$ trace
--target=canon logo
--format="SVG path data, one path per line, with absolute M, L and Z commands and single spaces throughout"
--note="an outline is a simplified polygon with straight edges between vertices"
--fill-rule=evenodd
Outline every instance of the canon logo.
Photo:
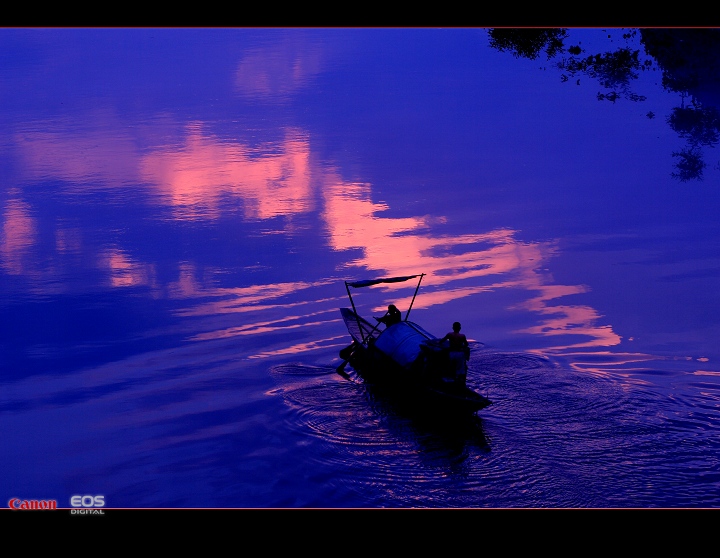
M 8 502 L 8 508 L 16 510 L 53 510 L 57 509 L 57 500 L 24 500 L 17 498 L 11 498 Z

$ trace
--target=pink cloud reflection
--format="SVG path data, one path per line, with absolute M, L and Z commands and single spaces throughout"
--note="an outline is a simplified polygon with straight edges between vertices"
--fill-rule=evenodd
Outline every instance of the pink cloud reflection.
M 555 336 L 571 334 L 579 334 L 589 336 L 590 341 L 555 347 L 551 349 L 564 349 L 586 347 L 606 347 L 620 345 L 621 337 L 612 331 L 612 327 L 608 325 L 602 326 L 596 325 L 601 317 L 596 310 L 590 307 L 581 305 L 554 305 L 548 304 L 553 300 L 570 295 L 586 292 L 588 288 L 581 286 L 547 285 L 538 285 L 534 290 L 538 290 L 542 293 L 519 306 L 546 317 L 540 325 L 519 330 L 516 332 L 547 336 Z
M 555 305 L 550 302 L 570 295 L 585 292 L 585 286 L 547 285 L 547 275 L 537 270 L 547 267 L 549 260 L 558 252 L 554 243 L 521 242 L 516 239 L 517 231 L 501 229 L 482 234 L 472 234 L 436 237 L 429 235 L 426 218 L 383 218 L 382 213 L 389 207 L 371 201 L 369 185 L 343 183 L 335 177 L 328 176 L 323 191 L 325 198 L 325 218 L 329 229 L 332 248 L 338 251 L 361 249 L 363 255 L 345 265 L 372 270 L 371 275 L 410 275 L 420 272 L 429 274 L 424 285 L 437 288 L 416 299 L 414 308 L 425 308 L 472 296 L 485 291 L 508 288 L 540 293 L 516 309 L 528 310 L 540 316 L 541 324 L 516 332 L 544 336 L 571 335 L 589 337 L 588 341 L 553 348 L 568 349 L 572 347 L 607 347 L 619 344 L 621 339 L 609 325 L 597 325 L 600 317 L 595 309 L 582 305 Z M 409 307 L 412 295 L 395 300 L 401 307 Z M 402 285 L 389 285 L 386 290 L 402 289 Z
M 359 250 L 360 256 L 345 263 L 347 267 L 366 269 L 369 276 L 427 274 L 422 297 L 416 299 L 414 308 L 427 308 L 497 289 L 518 289 L 537 294 L 513 309 L 530 311 L 540 317 L 540 324 L 516 332 L 540 336 L 581 335 L 589 340 L 552 347 L 557 350 L 581 347 L 608 347 L 620 344 L 620 338 L 609 325 L 599 325 L 600 316 L 595 309 L 582 305 L 552 304 L 559 299 L 587 291 L 585 286 L 548 285 L 548 274 L 540 272 L 558 252 L 553 242 L 522 242 L 517 239 L 517 230 L 501 229 L 479 234 L 432 236 L 427 217 L 390 218 L 381 216 L 389 207 L 371 200 L 371 185 L 358 183 L 346 183 L 333 173 L 327 172 L 322 176 L 323 216 L 330 248 L 337 252 Z M 304 305 L 317 306 L 321 300 L 280 301 L 280 297 L 293 294 L 295 300 L 299 291 L 320 285 L 286 284 L 260 285 L 239 289 L 217 289 L 203 294 L 218 299 L 188 308 L 184 315 L 211 316 L 259 311 L 279 314 L 277 319 L 246 320 L 243 324 L 221 327 L 196 335 L 194 339 L 217 339 L 266 333 L 291 328 L 315 327 L 328 323 L 328 319 L 312 319 L 324 312 L 287 313 L 291 308 Z M 316 343 L 302 343 L 281 350 L 302 352 L 317 347 Z M 402 307 L 408 307 L 412 294 L 394 300 Z M 388 291 L 405 288 L 400 284 L 386 286 Z
M 27 131 L 18 136 L 18 147 L 25 157 L 27 178 L 43 179 L 49 176 L 70 182 L 108 188 L 133 182 L 146 185 L 152 202 L 171 208 L 175 219 L 215 220 L 226 211 L 241 211 L 244 220 L 257 221 L 318 211 L 324 230 L 322 238 L 333 252 L 357 252 L 361 255 L 345 262 L 343 267 L 366 270 L 369 276 L 427 273 L 423 295 L 415 301 L 415 307 L 427 308 L 497 289 L 517 289 L 535 294 L 514 310 L 526 310 L 538 316 L 541 322 L 517 332 L 559 339 L 561 335 L 585 336 L 589 340 L 557 347 L 608 347 L 621 343 L 610 325 L 598 325 L 601 317 L 591 306 L 555 303 L 567 296 L 584 292 L 585 287 L 548 284 L 551 279 L 541 271 L 558 251 L 553 242 L 521 242 L 513 229 L 498 229 L 484 233 L 447 236 L 430 234 L 439 217 L 384 217 L 390 207 L 372 201 L 370 184 L 347 182 L 328 166 L 313 165 L 308 134 L 288 128 L 282 141 L 252 146 L 236 140 L 228 141 L 208 133 L 201 122 L 189 124 L 181 144 L 162 146 L 141 152 L 133 139 L 116 124 L 111 130 L 99 125 L 88 133 Z M 187 309 L 183 315 L 206 316 L 248 312 L 252 310 L 286 312 L 290 303 L 273 301 L 279 292 L 295 296 L 309 286 L 295 285 L 255 285 L 245 292 L 210 288 L 197 278 L 193 262 L 179 262 L 179 281 L 161 287 L 155 284 L 154 264 L 133 260 L 127 251 L 118 246 L 98 254 L 98 265 L 108 272 L 109 284 L 118 288 L 137 285 L 151 286 L 155 294 L 190 299 L 201 296 L 214 299 Z M 248 94 L 281 93 L 301 86 L 319 69 L 319 60 L 304 66 L 295 64 L 292 54 L 274 60 L 278 67 L 262 66 L 262 55 L 245 57 L 238 70 L 238 88 Z M 35 243 L 35 224 L 27 204 L 12 198 L 4 209 L 0 253 L 3 267 L 8 273 L 23 274 L 23 256 Z M 223 327 L 199 335 L 198 339 L 250 335 L 292 326 L 266 317 L 254 323 Z M 56 231 L 56 249 L 59 254 L 77 253 L 81 246 L 76 235 Z M 407 308 L 409 296 L 395 302 Z M 104 122 L 113 122 L 108 115 L 100 115 Z M 302 302 L 317 305 L 319 300 Z
M 99 111 L 88 116 L 89 124 L 85 129 L 77 130 L 72 122 L 37 122 L 18 133 L 15 138 L 16 146 L 23 159 L 23 178 L 30 180 L 57 179 L 67 182 L 70 189 L 78 182 L 84 190 L 89 182 L 99 189 L 137 183 L 138 178 L 137 167 L 138 150 L 135 139 L 110 111 Z
M 262 48 L 250 50 L 238 64 L 235 79 L 235 90 L 240 94 L 259 99 L 281 101 L 286 99 L 293 93 L 308 85 L 313 77 L 324 69 L 324 53 L 322 49 L 304 41 L 287 41 Z
M 235 196 L 243 202 L 243 213 L 246 220 L 259 220 L 313 210 L 313 198 L 311 194 L 309 161 L 310 151 L 308 139 L 295 130 L 288 130 L 285 140 L 278 146 L 264 151 L 235 142 L 225 142 L 204 134 L 199 123 L 188 127 L 185 144 L 181 147 L 159 148 L 140 158 L 139 167 L 142 180 L 153 185 L 153 193 L 162 204 L 172 207 L 177 219 L 215 219 L 220 216 L 223 197 Z
M 2 268 L 9 274 L 18 275 L 26 273 L 25 260 L 31 247 L 36 243 L 36 221 L 31 215 L 31 209 L 28 204 L 17 198 L 11 198 L 8 203 L 3 213 L 2 229 L 0 233 L 0 252 Z
M 109 273 L 109 279 L 111 287 L 125 287 L 148 286 L 155 287 L 155 271 L 153 265 L 135 261 L 127 254 L 119 248 L 114 248 L 103 251 L 99 256 L 100 267 Z

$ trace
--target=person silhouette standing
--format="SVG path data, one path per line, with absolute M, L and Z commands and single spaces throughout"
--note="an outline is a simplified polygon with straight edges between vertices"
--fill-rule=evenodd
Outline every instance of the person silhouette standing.
M 456 382 L 462 385 L 466 385 L 467 367 L 466 361 L 469 360 L 469 354 L 470 352 L 468 340 L 464 334 L 460 333 L 461 325 L 459 322 L 453 322 L 452 331 L 446 334 L 441 340 L 441 342 L 449 341 L 449 355 L 450 361 L 454 369 L 454 377 Z

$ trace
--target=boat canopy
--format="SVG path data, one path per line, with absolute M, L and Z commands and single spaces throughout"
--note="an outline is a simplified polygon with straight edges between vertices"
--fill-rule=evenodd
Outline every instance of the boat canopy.
M 407 281 L 415 278 L 419 278 L 412 300 L 407 311 L 404 319 L 407 320 L 420 286 L 420 284 L 425 274 L 421 273 L 415 275 L 384 278 L 355 281 L 345 281 L 346 290 L 352 306 L 353 312 L 357 313 L 357 311 L 350 291 L 350 287 L 357 288 L 386 283 L 395 283 Z
M 435 338 L 412 322 L 404 321 L 387 328 L 380 334 L 375 343 L 375 348 L 380 350 L 388 356 L 395 362 L 405 369 L 409 369 L 421 353 L 421 346 L 427 341 Z
M 369 280 L 365 280 L 350 282 L 346 282 L 346 285 L 356 288 L 365 287 L 383 283 L 393 283 L 402 282 L 421 276 L 419 275 L 413 275 L 409 276 L 404 276 L 398 277 L 384 278 Z

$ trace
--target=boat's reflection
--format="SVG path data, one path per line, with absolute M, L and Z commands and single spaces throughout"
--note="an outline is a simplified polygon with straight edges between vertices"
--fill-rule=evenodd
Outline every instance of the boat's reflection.
M 385 386 L 366 381 L 351 365 L 337 372 L 345 379 L 361 385 L 367 402 L 374 414 L 384 417 L 384 421 L 392 430 L 394 425 L 399 436 L 407 435 L 407 427 L 409 426 L 419 444 L 421 452 L 435 453 L 447 453 L 449 457 L 463 454 L 469 447 L 480 448 L 489 452 L 490 446 L 484 431 L 481 416 L 477 413 L 453 413 L 425 407 L 408 398 L 398 397 L 397 393 Z

